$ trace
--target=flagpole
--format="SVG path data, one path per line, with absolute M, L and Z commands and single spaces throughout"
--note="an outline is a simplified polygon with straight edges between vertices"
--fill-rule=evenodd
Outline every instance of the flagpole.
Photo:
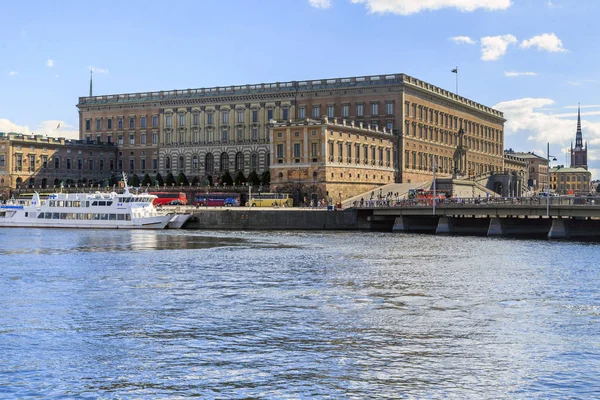
M 458 96 L 458 68 L 456 65 L 456 93 Z

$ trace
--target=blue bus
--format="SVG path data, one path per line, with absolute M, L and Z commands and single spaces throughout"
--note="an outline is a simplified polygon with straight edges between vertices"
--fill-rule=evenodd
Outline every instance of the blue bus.
M 195 199 L 195 206 L 227 207 L 240 206 L 240 193 L 207 193 L 205 194 L 196 194 Z

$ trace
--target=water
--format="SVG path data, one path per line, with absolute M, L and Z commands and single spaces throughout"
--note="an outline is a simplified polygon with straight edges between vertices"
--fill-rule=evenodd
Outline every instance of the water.
M 352 232 L 319 233 L 168 231 L 151 232 L 0 229 L 0 398 L 8 398 L 298 398 L 597 398 L 600 392 L 600 276 L 597 263 L 599 244 Z

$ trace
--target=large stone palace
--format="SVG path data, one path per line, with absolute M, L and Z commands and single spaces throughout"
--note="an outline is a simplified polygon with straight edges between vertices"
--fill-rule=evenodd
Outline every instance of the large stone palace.
M 273 121 L 346 120 L 375 129 L 385 129 L 392 132 L 391 168 L 396 182 L 423 181 L 431 179 L 434 164 L 438 166 L 438 176 L 473 176 L 503 169 L 503 113 L 405 74 L 367 76 L 241 85 L 206 88 L 92 96 L 82 97 L 78 101 L 80 140 L 102 144 L 117 144 L 116 172 L 123 170 L 131 175 L 181 173 L 202 179 L 228 171 L 232 173 L 240 171 L 247 175 L 253 171 L 260 173 L 270 169 L 274 152 L 272 131 Z

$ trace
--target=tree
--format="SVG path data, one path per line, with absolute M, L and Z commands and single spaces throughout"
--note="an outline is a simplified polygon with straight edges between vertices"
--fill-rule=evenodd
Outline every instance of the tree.
M 164 181 L 160 173 L 157 173 L 155 177 L 155 183 L 160 186 L 164 185 Z
M 146 173 L 143 178 L 141 184 L 143 186 L 148 186 L 152 185 L 152 181 L 148 173 Z
M 169 172 L 166 178 L 166 180 L 165 182 L 167 186 L 172 186 L 176 183 L 174 175 L 170 172 Z
M 233 184 L 233 179 L 230 174 L 229 171 L 227 171 L 222 175 L 221 180 L 221 182 L 225 185 L 232 186 Z
M 242 171 L 238 171 L 234 180 L 235 185 L 238 186 L 242 185 L 246 182 L 246 178 L 243 173 Z
M 129 184 L 130 186 L 135 187 L 139 187 L 140 183 L 139 177 L 134 173 L 130 179 Z
M 192 180 L 192 185 L 198 185 L 200 181 L 200 178 L 198 176 L 194 176 Z
M 265 170 L 261 175 L 261 184 L 264 185 L 270 185 L 270 174 L 269 170 Z
M 247 180 L 252 186 L 256 186 L 260 184 L 261 181 L 260 178 L 256 172 L 256 171 L 253 170 L 249 175 Z
M 181 186 L 185 186 L 189 185 L 189 182 L 186 176 L 182 170 L 178 175 L 177 178 L 177 185 Z

